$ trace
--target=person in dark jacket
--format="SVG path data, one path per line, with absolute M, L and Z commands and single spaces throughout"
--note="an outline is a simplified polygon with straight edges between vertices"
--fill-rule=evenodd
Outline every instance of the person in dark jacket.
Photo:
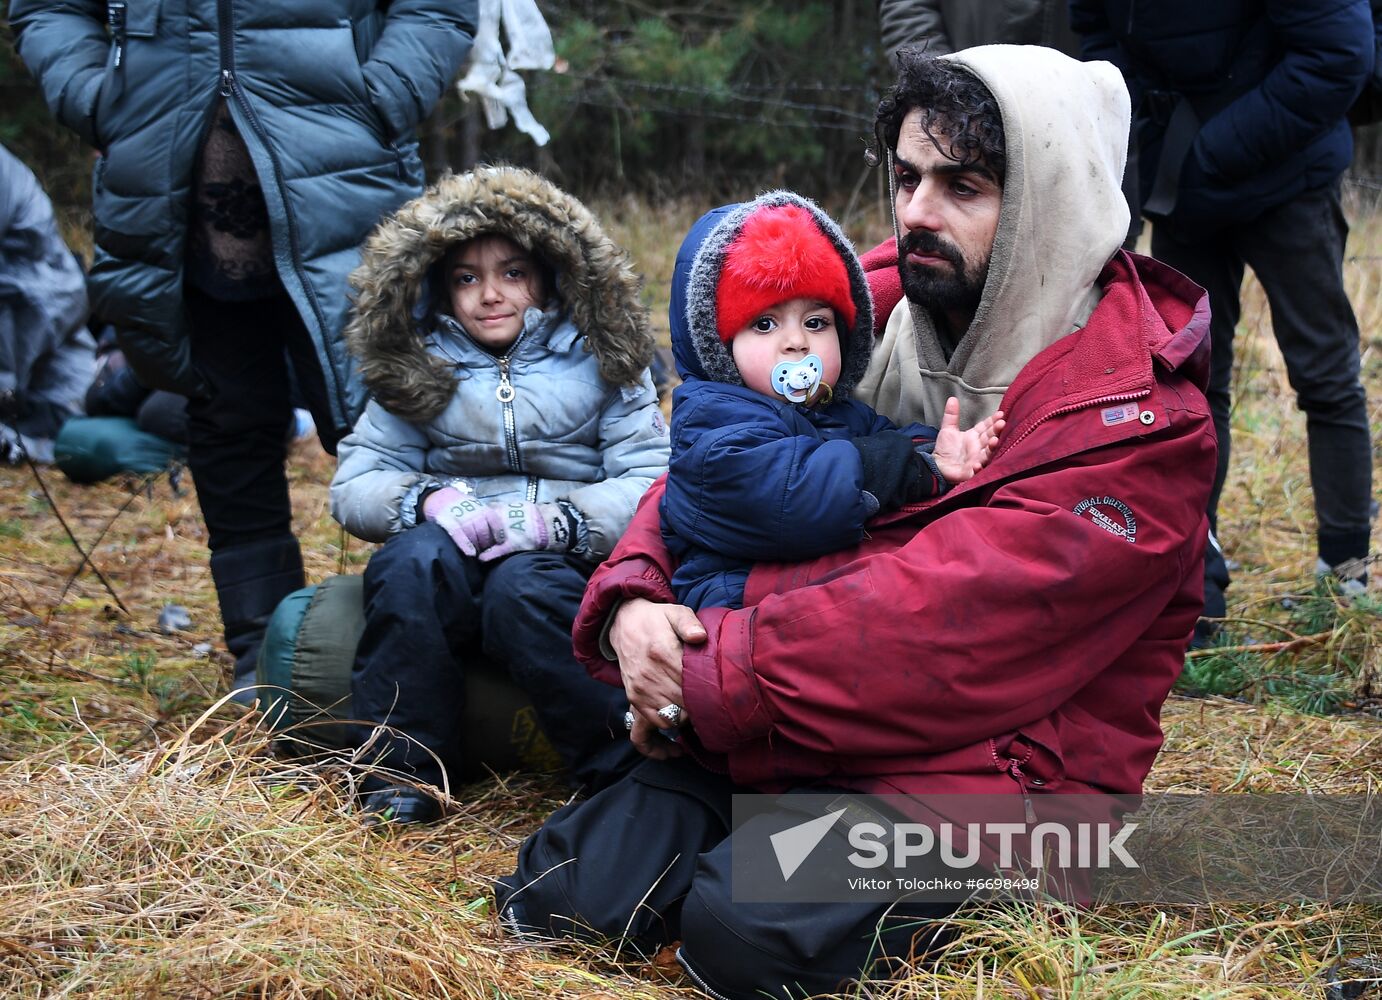
M 867 367 L 873 344 L 873 311 L 863 270 L 843 233 L 815 204 L 788 192 L 772 192 L 745 204 L 715 209 L 695 224 L 684 242 L 673 280 L 671 323 L 673 348 L 683 382 L 673 394 L 672 457 L 660 514 L 668 549 L 681 562 L 671 582 L 679 603 L 693 608 L 743 606 L 743 589 L 754 560 L 802 560 L 855 545 L 864 538 L 864 524 L 875 514 L 938 495 L 982 469 L 1003 425 L 1000 411 L 963 433 L 958 429 L 958 401 L 950 400 L 940 429 L 914 423 L 902 429 L 849 395 Z
M 21 461 L 25 455 L 38 462 L 54 461 L 54 440 L 66 418 L 82 413 L 83 396 L 96 371 L 95 344 L 86 327 L 87 301 L 82 267 L 59 233 L 50 201 L 31 170 L 9 151 L 0 145 L 0 463 Z
M 1141 195 L 1144 213 L 1154 221 L 1152 253 L 1207 289 L 1211 303 L 1212 371 L 1208 394 L 1219 442 L 1218 466 L 1208 511 L 1213 526 L 1229 463 L 1233 344 L 1244 268 L 1251 267 L 1268 295 L 1273 329 L 1307 425 L 1310 470 L 1317 516 L 1318 573 L 1334 575 L 1347 593 L 1366 587 L 1371 515 L 1372 451 L 1365 392 L 1360 379 L 1359 329 L 1341 277 L 1347 227 L 1340 203 L 1340 177 L 1351 161 L 1353 139 L 1345 117 L 1373 70 L 1375 35 L 1367 0 L 1241 0 L 1213 5 L 1186 0 L 1150 5 L 1123 0 L 1072 0 L 1072 25 L 1083 34 L 1085 58 L 1111 60 L 1124 71 L 1136 109 L 1134 131 L 1142 162 Z M 1229 572 L 1215 539 L 1206 562 L 1206 617 L 1223 617 Z M 1205 643 L 1215 626 L 1207 620 L 1197 628 L 1196 643 Z
M 347 314 L 346 276 L 359 261 L 357 246 L 379 219 L 422 190 L 423 176 L 414 133 L 468 53 L 476 22 L 475 0 L 213 0 L 190 0 L 185 4 L 14 0 L 9 12 L 20 55 L 38 79 L 55 116 L 100 151 L 92 185 L 96 251 L 90 281 L 94 310 L 118 327 L 125 356 L 144 385 L 189 396 L 189 462 L 208 529 L 212 568 L 239 700 L 250 701 L 256 655 L 267 619 L 282 596 L 302 586 L 303 574 L 283 466 L 291 413 L 289 360 L 327 451 L 350 429 L 363 406 L 364 391 L 340 334 Z

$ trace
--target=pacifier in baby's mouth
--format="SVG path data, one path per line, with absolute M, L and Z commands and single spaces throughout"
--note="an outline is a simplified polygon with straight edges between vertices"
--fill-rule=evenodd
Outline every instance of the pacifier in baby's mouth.
M 831 391 L 830 385 L 821 382 L 823 365 L 819 356 L 812 354 L 797 362 L 782 361 L 774 367 L 770 381 L 773 388 L 790 402 L 811 405 L 821 401 L 829 402 Z

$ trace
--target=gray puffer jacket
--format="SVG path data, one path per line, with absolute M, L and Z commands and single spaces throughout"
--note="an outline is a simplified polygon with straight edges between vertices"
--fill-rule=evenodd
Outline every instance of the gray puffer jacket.
M 58 230 L 50 200 L 29 168 L 6 148 L 0 145 L 0 401 L 9 393 L 26 391 L 67 345 L 79 336 L 87 359 L 83 369 L 88 384 L 95 371 L 94 343 L 82 327 L 88 315 L 83 271 Z M 87 384 L 75 385 L 70 396 L 78 408 Z
M 53 440 L 65 418 L 81 413 L 85 392 L 96 372 L 95 343 L 86 329 L 87 303 L 83 270 L 60 235 L 49 200 L 32 171 L 4 147 L 0 145 L 0 464 L 5 460 L 18 434 L 31 458 L 47 463 L 53 460 Z
M 667 469 L 668 434 L 646 366 L 653 347 L 637 282 L 622 251 L 609 240 L 583 205 L 538 176 L 517 168 L 490 168 L 443 180 L 379 227 L 364 247 L 364 262 L 351 279 L 357 290 L 357 310 L 346 332 L 374 398 L 338 451 L 339 465 L 331 486 L 332 514 L 350 533 L 378 541 L 416 524 L 418 497 L 428 488 L 461 479 L 484 500 L 570 501 L 581 517 L 577 553 L 600 560 L 613 548 L 651 481 Z M 558 296 L 546 310 L 528 309 L 522 334 L 503 358 L 486 352 L 448 315 L 423 334 L 416 316 L 427 312 L 425 279 L 450 245 L 487 233 L 501 233 L 545 260 L 556 273 Z M 513 390 L 507 401 L 498 392 L 504 371 Z
M 182 306 L 183 261 L 195 161 L 214 106 L 223 97 L 252 157 L 268 209 L 277 272 L 312 335 L 339 428 L 351 427 L 365 399 L 340 335 L 348 310 L 345 279 L 358 262 L 357 245 L 378 220 L 424 187 L 414 131 L 462 64 L 477 23 L 474 0 L 14 0 L 8 11 L 20 56 L 38 79 L 55 117 L 101 151 L 93 181 L 95 256 L 90 275 L 93 309 L 120 328 L 124 353 L 146 384 L 192 395 L 203 389 L 191 364 Z

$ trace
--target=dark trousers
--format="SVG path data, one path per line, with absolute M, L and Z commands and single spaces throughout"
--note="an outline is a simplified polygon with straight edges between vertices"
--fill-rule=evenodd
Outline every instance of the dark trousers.
M 732 846 L 737 837 L 756 837 L 755 843 L 808 817 L 788 808 L 756 817 L 739 829 L 731 831 L 731 795 L 742 790 L 686 758 L 644 762 L 627 776 L 588 799 L 559 809 L 520 849 L 516 873 L 498 880 L 495 899 L 504 924 L 517 933 L 604 941 L 621 940 L 645 955 L 680 939 L 679 960 L 701 987 L 726 998 L 799 997 L 831 992 L 869 972 L 880 959 L 918 957 L 946 937 L 936 921 L 953 913 L 957 903 L 904 900 L 891 905 L 870 901 L 823 903 L 734 902 L 731 898 Z M 845 837 L 834 830 L 812 854 L 811 864 L 840 864 L 851 849 Z
M 1371 512 L 1372 454 L 1366 399 L 1360 377 L 1359 328 L 1343 284 L 1342 263 L 1348 230 L 1336 181 L 1332 186 L 1309 192 L 1253 220 L 1197 239 L 1179 239 L 1172 225 L 1156 225 L 1152 241 L 1152 255 L 1186 274 L 1209 292 L 1211 307 L 1212 364 L 1208 396 L 1219 442 L 1218 464 L 1209 510 L 1210 522 L 1217 526 L 1217 508 L 1229 462 L 1234 333 L 1240 317 L 1240 288 L 1246 265 L 1252 268 L 1267 294 L 1274 331 L 1299 408 L 1306 413 L 1310 475 L 1314 494 L 1320 556 L 1331 565 L 1367 555 Z
M 553 552 L 520 552 L 488 565 L 463 556 L 443 529 L 430 521 L 396 535 L 371 556 L 364 575 L 365 626 L 357 650 L 352 679 L 353 711 L 360 721 L 387 724 L 406 736 L 381 735 L 375 762 L 426 783 L 442 785 L 442 770 L 433 755 L 450 771 L 460 759 L 465 737 L 458 724 L 464 707 L 466 666 L 479 655 L 502 663 L 531 700 L 541 727 L 575 779 L 594 786 L 625 770 L 634 755 L 621 721 L 628 702 L 623 691 L 591 679 L 572 653 L 571 627 L 592 567 L 581 559 Z
M 257 655 L 268 619 L 281 599 L 303 585 L 301 559 L 292 524 L 288 484 L 284 467 L 293 403 L 289 356 L 304 401 L 313 414 L 323 446 L 333 454 L 341 432 L 336 428 L 312 340 L 294 304 L 283 290 L 268 298 L 245 302 L 215 300 L 188 283 L 185 287 L 192 361 L 210 391 L 187 402 L 188 462 L 208 532 L 211 562 L 227 647 L 235 659 L 232 688 L 245 703 L 250 703 Z
M 287 292 L 251 302 L 224 302 L 210 298 L 190 285 L 186 287 L 193 363 L 210 390 L 207 396 L 188 400 L 188 464 L 195 482 L 213 553 L 235 545 L 291 536 L 291 510 L 284 464 L 293 405 L 289 358 L 305 404 L 312 413 L 325 448 L 333 454 L 341 433 L 335 426 L 313 342 Z

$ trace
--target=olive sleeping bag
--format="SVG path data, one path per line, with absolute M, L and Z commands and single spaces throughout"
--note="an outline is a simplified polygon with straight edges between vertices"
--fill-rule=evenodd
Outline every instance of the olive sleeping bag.
M 356 647 L 363 629 L 363 577 L 339 575 L 287 595 L 276 609 L 268 624 L 258 663 L 259 705 L 275 734 L 280 750 L 295 755 L 348 747 L 351 743 L 351 671 Z M 551 771 L 560 768 L 560 760 L 539 728 L 531 702 L 498 664 L 479 659 L 466 676 L 466 705 L 460 721 L 466 748 L 459 778 L 464 779 L 521 769 Z

